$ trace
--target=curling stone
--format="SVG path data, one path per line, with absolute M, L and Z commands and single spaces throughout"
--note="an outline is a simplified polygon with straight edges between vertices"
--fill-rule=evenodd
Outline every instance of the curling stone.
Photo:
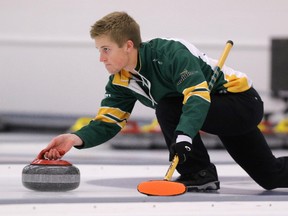
M 32 190 L 41 191 L 67 191 L 75 189 L 79 186 L 80 182 L 80 173 L 79 169 L 70 163 L 64 160 L 53 160 L 39 159 L 35 159 L 32 163 L 24 167 L 22 171 L 22 184 L 27 188 Z

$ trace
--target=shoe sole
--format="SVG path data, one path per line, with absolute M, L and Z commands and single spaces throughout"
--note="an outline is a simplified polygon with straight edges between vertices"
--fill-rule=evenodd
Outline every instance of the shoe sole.
M 215 182 L 210 182 L 206 184 L 199 186 L 186 186 L 187 190 L 187 192 L 204 192 L 215 191 L 219 189 L 220 189 L 220 182 L 218 181 L 213 181 Z

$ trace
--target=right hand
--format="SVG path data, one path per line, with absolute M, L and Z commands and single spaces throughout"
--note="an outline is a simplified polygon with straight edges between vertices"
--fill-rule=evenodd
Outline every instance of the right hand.
M 74 146 L 80 146 L 84 143 L 83 142 L 77 135 L 73 134 L 62 134 L 52 139 L 51 141 L 45 149 L 44 149 L 38 154 L 37 159 L 44 159 L 55 160 L 60 159 Z
M 176 154 L 177 154 L 179 159 L 179 164 L 180 164 L 184 163 L 187 159 L 187 158 L 192 156 L 193 154 L 192 148 L 193 150 L 192 140 L 188 135 L 182 134 L 178 134 L 175 141 L 170 147 L 170 154 L 169 159 L 171 162 Z
M 192 156 L 192 150 L 193 146 L 192 144 L 188 142 L 183 141 L 178 143 L 173 143 L 170 148 L 170 154 L 169 159 L 171 162 L 177 153 L 179 160 L 179 164 L 183 164 L 187 159 L 191 154 Z

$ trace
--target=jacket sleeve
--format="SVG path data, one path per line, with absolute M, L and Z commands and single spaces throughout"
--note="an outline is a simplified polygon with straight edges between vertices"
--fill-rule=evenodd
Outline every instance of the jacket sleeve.
M 74 133 L 82 139 L 83 145 L 77 148 L 88 148 L 96 146 L 101 144 L 111 139 L 125 126 L 128 119 L 135 105 L 136 99 L 128 90 L 122 87 L 112 85 L 111 81 L 113 77 L 110 77 L 110 81 L 106 86 L 106 97 L 102 100 L 101 105 L 96 116 L 90 123 Z
M 182 114 L 179 122 L 177 126 L 176 131 L 181 132 L 188 135 L 193 138 L 201 128 L 206 118 L 210 105 L 210 95 L 207 82 L 203 73 L 201 69 L 201 59 L 194 55 L 188 50 L 184 49 L 181 49 L 174 53 L 173 58 L 170 65 L 174 84 L 178 92 L 183 94 L 184 97 L 183 102 Z

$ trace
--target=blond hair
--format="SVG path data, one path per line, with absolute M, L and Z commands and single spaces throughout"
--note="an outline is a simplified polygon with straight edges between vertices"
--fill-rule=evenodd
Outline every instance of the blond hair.
M 130 16 L 125 12 L 114 12 L 105 16 L 101 19 L 96 22 L 92 27 L 91 25 L 90 35 L 93 40 L 96 37 L 106 35 L 104 36 L 109 36 L 111 40 L 117 43 L 119 47 L 122 47 L 124 43 L 128 40 L 131 40 L 134 44 L 134 46 L 137 50 L 140 46 L 141 41 L 142 43 L 140 32 L 140 28 L 137 22 Z

